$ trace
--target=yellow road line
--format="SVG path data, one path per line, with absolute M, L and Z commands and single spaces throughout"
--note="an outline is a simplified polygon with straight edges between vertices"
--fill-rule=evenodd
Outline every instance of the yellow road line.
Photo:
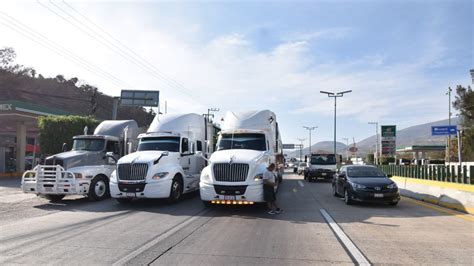
M 403 200 L 418 205 L 431 209 L 447 214 L 451 215 L 455 217 L 463 219 L 467 221 L 474 222 L 474 217 L 471 215 L 467 214 L 463 214 L 459 212 L 448 209 L 431 204 L 405 197 L 403 197 Z

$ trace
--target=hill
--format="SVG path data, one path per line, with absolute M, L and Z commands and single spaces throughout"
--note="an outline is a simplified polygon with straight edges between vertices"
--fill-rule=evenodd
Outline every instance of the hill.
M 103 94 L 94 87 L 86 84 L 78 85 L 78 79 L 74 78 L 67 80 L 59 74 L 56 78 L 45 78 L 40 75 L 33 75 L 13 73 L 4 69 L 0 69 L 0 100 L 18 100 L 61 110 L 71 114 L 82 115 L 92 115 L 101 120 L 112 119 L 113 97 Z M 141 108 L 120 106 L 117 115 L 117 119 L 134 119 L 138 123 L 140 127 L 148 125 L 152 121 L 154 114 L 148 113 L 145 109 Z

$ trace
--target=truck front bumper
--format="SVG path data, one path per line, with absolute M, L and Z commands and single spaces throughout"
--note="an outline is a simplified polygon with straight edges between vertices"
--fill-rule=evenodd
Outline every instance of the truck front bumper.
M 216 201 L 226 201 L 234 202 L 232 201 L 243 202 L 264 202 L 263 191 L 263 184 L 247 185 L 223 185 L 211 184 L 200 182 L 200 192 L 201 200 L 209 202 Z
M 74 173 L 66 171 L 60 166 L 46 166 L 38 165 L 35 169 L 25 172 L 22 177 L 21 188 L 24 193 L 30 193 L 40 195 L 87 195 L 90 184 L 90 180 L 75 177 Z
M 334 171 L 330 171 L 312 170 L 308 170 L 305 172 L 305 176 L 308 178 L 315 179 L 325 179 L 327 180 L 332 179 L 335 173 Z
M 110 189 L 111 197 L 116 198 L 168 198 L 170 195 L 172 179 L 164 179 L 159 181 L 146 183 L 146 182 L 137 183 L 111 182 L 109 183 Z

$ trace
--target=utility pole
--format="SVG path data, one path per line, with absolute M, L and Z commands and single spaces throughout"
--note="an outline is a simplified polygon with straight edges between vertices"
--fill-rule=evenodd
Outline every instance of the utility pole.
M 300 163 L 302 160 L 302 155 L 303 143 L 306 139 L 301 138 L 297 138 L 297 140 L 301 142 L 300 147 Z
M 343 138 L 341 139 L 346 141 L 346 161 L 349 161 L 349 138 Z
M 325 94 L 327 94 L 329 98 L 330 97 L 334 98 L 334 154 L 336 157 L 337 152 L 336 151 L 336 117 L 337 103 L 337 99 L 338 97 L 342 97 L 347 93 L 351 93 L 352 91 L 353 90 L 349 90 L 347 91 L 339 92 L 337 93 L 324 91 L 320 91 L 320 93 Z
M 448 95 L 448 123 L 450 127 L 451 125 L 451 115 L 452 117 L 451 108 L 451 94 L 452 90 L 449 86 L 448 88 L 448 92 L 447 90 L 446 95 Z M 447 150 L 447 157 L 448 165 L 450 164 L 451 160 L 451 136 L 449 133 L 448 137 Z
M 374 160 L 376 165 L 380 164 L 379 163 L 379 141 L 378 126 L 378 122 L 368 122 L 368 124 L 375 125 L 376 131 L 376 140 L 375 153 Z
M 307 129 L 309 132 L 309 154 L 311 157 L 312 149 L 311 144 L 312 146 L 311 139 L 311 131 L 319 127 L 316 126 L 303 126 L 303 128 Z
M 211 112 L 217 112 L 221 110 L 218 108 L 208 108 L 207 116 L 206 116 L 209 122 L 213 122 L 211 120 L 211 115 L 212 117 L 213 118 L 214 118 L 214 114 L 211 114 Z

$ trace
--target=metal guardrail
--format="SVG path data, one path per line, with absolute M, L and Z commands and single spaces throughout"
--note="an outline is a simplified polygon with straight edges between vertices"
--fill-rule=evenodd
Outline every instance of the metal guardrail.
M 404 177 L 427 180 L 439 181 L 443 182 L 474 185 L 474 166 L 469 166 L 469 167 L 465 165 L 461 167 L 452 165 L 450 166 L 438 165 L 426 165 L 422 166 L 412 165 L 381 165 L 378 167 L 387 174 Z

